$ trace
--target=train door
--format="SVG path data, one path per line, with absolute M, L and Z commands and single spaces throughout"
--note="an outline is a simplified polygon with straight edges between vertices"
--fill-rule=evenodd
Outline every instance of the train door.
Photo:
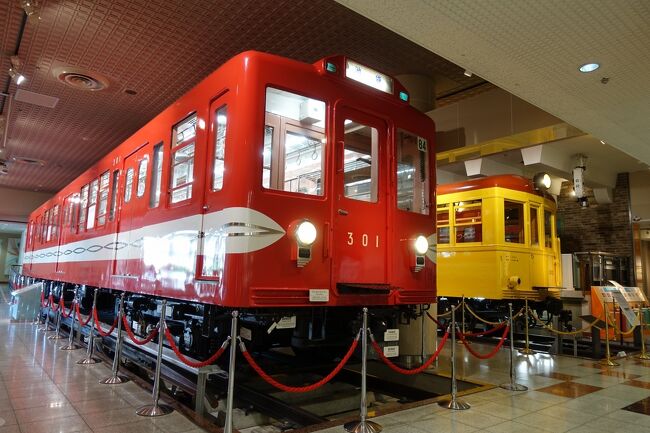
M 138 214 L 142 214 L 144 210 L 146 178 L 149 157 L 147 153 L 146 145 L 142 145 L 140 148 L 125 158 L 123 168 L 124 178 L 122 182 L 123 187 L 119 199 L 121 203 L 119 213 L 117 233 L 115 248 L 115 265 L 114 274 L 119 277 L 131 277 L 135 279 L 138 274 L 139 265 L 137 262 L 141 262 L 142 242 L 138 235 L 136 219 Z
M 359 286 L 367 288 L 384 288 L 388 281 L 387 266 L 387 219 L 388 199 L 386 194 L 387 140 L 387 126 L 384 121 L 372 116 L 346 108 L 338 108 L 336 112 L 336 148 L 335 152 L 336 164 L 335 184 L 333 198 L 333 237 L 332 286 L 339 284 L 339 288 Z

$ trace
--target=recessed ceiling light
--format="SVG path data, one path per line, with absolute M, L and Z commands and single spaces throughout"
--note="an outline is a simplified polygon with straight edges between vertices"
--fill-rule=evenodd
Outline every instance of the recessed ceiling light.
M 596 70 L 600 67 L 600 63 L 588 63 L 581 65 L 579 68 L 580 72 L 587 73 L 592 72 Z

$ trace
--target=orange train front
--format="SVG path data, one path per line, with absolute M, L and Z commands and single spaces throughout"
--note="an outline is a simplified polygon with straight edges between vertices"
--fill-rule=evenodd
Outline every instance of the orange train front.
M 435 301 L 435 264 L 426 256 L 435 227 L 434 125 L 431 119 L 409 106 L 407 91 L 395 79 L 344 57 L 329 57 L 310 65 L 258 52 L 245 52 L 231 59 L 30 215 L 24 271 L 29 276 L 56 283 L 58 292 L 71 284 L 129 292 L 130 317 L 142 329 L 155 321 L 157 301 L 168 297 L 176 327 L 175 334 L 189 353 L 201 355 L 200 342 L 219 336 L 203 335 L 227 308 L 246 309 L 249 325 L 264 331 L 283 317 L 292 317 L 283 337 L 303 344 L 339 338 L 342 320 L 358 313 L 358 308 L 323 308 L 427 304 Z

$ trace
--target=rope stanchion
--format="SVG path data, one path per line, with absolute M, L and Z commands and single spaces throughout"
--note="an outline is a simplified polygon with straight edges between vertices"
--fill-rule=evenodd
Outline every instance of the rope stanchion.
M 121 384 L 129 381 L 129 379 L 124 376 L 119 375 L 119 365 L 121 353 L 122 341 L 122 321 L 121 319 L 123 315 L 124 299 L 125 294 L 122 293 L 116 319 L 117 327 L 117 332 L 114 355 L 112 366 L 111 376 L 108 377 L 100 381 L 100 384 L 105 384 L 112 385 Z
M 90 327 L 87 342 L 87 348 L 86 357 L 78 361 L 77 360 L 77 364 L 83 365 L 87 365 L 99 363 L 100 361 L 93 357 L 94 351 L 94 337 L 95 339 L 94 331 L 95 325 L 94 316 L 91 312 L 90 317 Z M 96 309 L 98 290 L 99 289 L 95 289 L 93 298 L 93 302 L 91 311 Z
M 60 299 L 61 314 L 64 319 L 69 319 L 73 312 L 73 304 L 71 307 L 66 314 L 65 308 L 65 304 L 63 300 L 63 295 Z
M 64 338 L 61 334 L 60 331 L 61 320 L 62 312 L 63 308 L 61 307 L 63 299 L 63 295 L 61 292 L 61 297 L 60 295 L 59 300 L 58 307 L 56 311 L 56 323 L 55 334 L 48 337 L 48 339 L 52 340 L 56 340 Z
M 413 375 L 418 374 L 427 369 L 439 356 L 449 336 L 449 331 L 447 331 L 442 338 L 438 348 L 423 364 L 416 368 L 410 369 L 405 369 L 395 364 L 388 358 L 384 354 L 380 346 L 376 341 L 373 334 L 370 334 L 371 344 L 373 348 L 382 361 L 390 368 L 398 373 L 406 375 Z
M 443 407 L 454 410 L 466 410 L 471 408 L 470 404 L 458 398 L 457 393 L 456 368 L 455 364 L 456 352 L 456 347 L 455 338 L 457 333 L 457 329 L 455 317 L 455 310 L 452 310 L 452 317 L 451 330 L 448 328 L 447 332 L 451 332 L 452 341 L 451 346 L 450 362 L 451 370 L 451 399 L 440 401 L 438 404 Z
M 517 383 L 516 382 L 516 376 L 514 368 L 514 344 L 513 321 L 516 316 L 513 316 L 512 311 L 512 303 L 508 303 L 510 316 L 509 320 L 510 340 L 510 383 L 501 384 L 500 387 L 511 391 L 524 391 L 529 390 L 527 386 Z
M 361 332 L 362 344 L 361 351 L 362 355 L 361 376 L 360 420 L 345 423 L 343 427 L 348 433 L 378 433 L 382 431 L 383 427 L 377 423 L 367 419 L 368 414 L 367 401 L 367 339 L 369 331 L 368 324 L 368 308 L 364 307 L 362 311 L 362 328 Z
M 603 300 L 603 308 L 605 319 L 604 321 L 605 323 L 606 351 L 606 357 L 600 361 L 601 365 L 609 367 L 615 366 L 619 366 L 620 364 L 615 362 L 611 360 L 610 344 L 609 331 L 609 317 L 607 309 L 607 302 Z
M 180 361 L 186 365 L 193 368 L 199 368 L 207 366 L 212 364 L 218 360 L 223 354 L 228 346 L 230 342 L 230 337 L 227 338 L 216 352 L 204 361 L 198 362 L 193 361 L 187 358 L 182 354 L 180 350 L 176 344 L 172 335 L 167 326 L 165 328 L 165 336 L 171 347 L 173 351 Z
M 525 299 L 525 308 L 524 312 L 525 322 L 525 347 L 519 350 L 519 353 L 526 355 L 531 355 L 535 353 L 529 346 L 529 315 L 530 309 L 528 306 L 528 299 Z
M 72 314 L 72 312 L 76 310 L 78 294 L 75 288 L 75 296 L 73 299 L 71 308 L 71 314 L 68 316 L 71 318 L 71 322 L 69 330 L 68 343 L 60 348 L 60 350 L 76 350 L 81 348 L 74 343 L 74 336 L 75 318 L 75 314 Z
M 43 313 L 43 309 L 47 308 L 48 306 L 48 302 L 46 301 L 45 294 L 45 284 L 41 283 L 40 306 L 37 313 L 37 319 L 36 321 L 38 325 L 37 329 L 37 333 L 39 331 L 43 331 L 46 329 L 44 323 L 42 325 L 41 320 L 41 318 Z
M 468 345 L 466 345 L 466 349 L 475 357 L 479 359 L 489 359 L 495 356 L 498 352 L 504 343 L 510 327 L 506 325 L 504 329 L 503 333 L 499 341 L 493 350 L 492 350 L 486 354 L 481 354 L 477 352 Z M 461 340 L 465 341 L 465 335 L 459 332 L 458 334 Z
M 159 404 L 160 390 L 160 379 L 162 363 L 163 362 L 162 357 L 164 337 L 163 334 L 165 326 L 165 319 L 167 303 L 167 300 L 162 300 L 160 316 L 158 327 L 163 331 L 158 333 L 158 344 L 157 359 L 155 369 L 154 382 L 152 394 L 153 401 L 152 404 L 140 407 L 135 413 L 140 416 L 153 417 L 162 416 L 173 412 L 173 410 L 170 406 Z
M 305 393 L 319 388 L 332 380 L 342 369 L 354 353 L 359 341 L 360 334 L 357 334 L 357 336 L 344 356 L 334 369 L 326 376 L 317 382 L 313 384 L 299 387 L 286 385 L 279 382 L 266 373 L 262 369 L 252 357 L 248 351 L 244 343 L 240 340 L 240 351 L 250 365 L 258 374 L 264 380 L 271 385 L 283 391 L 291 393 Z
M 159 331 L 159 327 L 154 328 L 148 336 L 142 340 L 138 339 L 135 335 L 131 328 L 125 315 L 123 315 L 122 320 L 124 327 L 127 334 L 133 343 L 139 346 L 145 345 L 153 340 L 157 336 Z
M 234 344 L 235 338 L 237 338 L 238 332 L 238 322 L 239 312 L 236 310 L 232 311 L 231 328 L 230 336 L 232 343 L 230 346 L 229 358 L 228 381 L 227 390 L 226 413 L 224 429 L 224 433 L 232 433 L 233 427 L 234 392 L 236 361 L 236 344 Z
M 44 333 L 48 333 L 49 331 L 50 314 L 52 310 L 52 303 L 53 299 L 51 293 L 51 285 L 50 287 L 50 294 L 48 297 L 48 305 L 46 311 L 46 318 L 43 330 Z
M 97 309 L 93 309 L 92 313 L 93 315 L 94 322 L 96 326 L 96 329 L 100 336 L 105 337 L 106 337 L 110 336 L 115 329 L 118 323 L 118 319 L 119 315 L 115 317 L 113 324 L 111 326 L 108 331 L 104 331 L 101 327 L 100 321 L 98 317 L 98 314 Z
M 542 327 L 553 333 L 561 335 L 576 335 L 588 331 L 597 324 L 601 319 L 597 318 L 592 322 L 585 327 L 575 331 L 563 331 L 555 329 L 551 326 L 543 324 L 542 320 L 538 316 L 534 310 L 530 310 L 531 314 L 532 314 L 536 321 L 542 323 Z

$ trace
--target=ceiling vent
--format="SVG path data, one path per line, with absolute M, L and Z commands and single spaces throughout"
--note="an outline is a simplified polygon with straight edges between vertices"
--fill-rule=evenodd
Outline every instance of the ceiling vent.
M 110 83 L 108 78 L 98 73 L 75 67 L 61 66 L 53 69 L 54 76 L 61 82 L 69 86 L 79 90 L 92 91 L 98 91 L 103 90 L 109 87 Z
M 11 158 L 11 160 L 16 163 L 26 165 L 40 166 L 44 166 L 46 165 L 46 161 L 34 158 L 24 157 L 19 156 L 15 156 Z

